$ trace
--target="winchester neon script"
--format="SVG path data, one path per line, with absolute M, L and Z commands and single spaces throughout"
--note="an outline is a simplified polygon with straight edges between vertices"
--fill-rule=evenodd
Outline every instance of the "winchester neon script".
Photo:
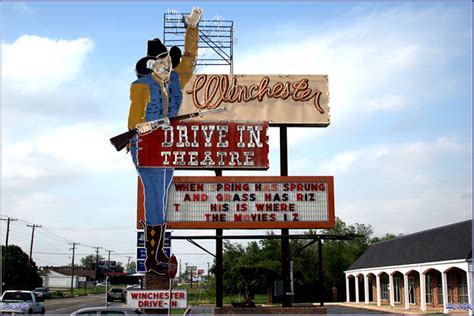
M 197 110 L 212 109 L 225 105 L 227 111 L 212 116 L 212 120 L 249 121 L 268 121 L 271 125 L 280 124 L 317 126 L 324 127 L 330 124 L 329 105 L 328 77 L 324 75 L 233 75 L 199 74 L 194 76 L 185 87 L 183 104 L 180 113 L 192 112 Z
M 292 82 L 287 81 L 283 82 L 277 81 L 270 87 L 270 78 L 267 76 L 262 77 L 259 83 L 250 85 L 238 84 L 238 79 L 233 76 L 230 83 L 228 75 L 203 75 L 198 75 L 191 89 L 185 92 L 192 95 L 194 105 L 200 109 L 213 109 L 219 107 L 222 103 L 247 102 L 258 99 L 261 103 L 265 98 L 279 98 L 285 100 L 290 97 L 295 101 L 307 101 L 312 100 L 315 107 L 322 115 L 324 112 L 319 103 L 319 99 L 321 95 L 321 91 L 309 88 L 308 79 L 304 78 L 298 81 Z

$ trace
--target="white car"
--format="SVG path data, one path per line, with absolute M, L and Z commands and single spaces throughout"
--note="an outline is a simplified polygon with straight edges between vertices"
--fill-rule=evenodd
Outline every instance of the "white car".
M 89 307 L 91 308 L 86 308 L 80 309 L 72 313 L 71 316 L 82 315 L 106 315 L 104 314 L 111 315 L 131 315 L 144 314 L 144 313 L 137 309 L 133 309 L 118 307 Z
M 99 287 L 103 287 L 110 286 L 110 283 L 104 282 L 99 282 L 94 286 Z
M 13 290 L 9 290 L 4 292 L 0 301 L 0 314 L 26 313 L 31 314 L 36 313 L 45 314 L 45 309 L 44 304 L 42 303 L 44 299 L 36 295 L 31 291 Z

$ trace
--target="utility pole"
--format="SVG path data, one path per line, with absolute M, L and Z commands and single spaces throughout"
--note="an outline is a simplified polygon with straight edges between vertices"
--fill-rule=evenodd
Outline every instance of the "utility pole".
M 7 219 L 2 218 L 1 220 L 6 221 L 7 221 L 6 239 L 3 257 L 2 264 L 2 281 L 0 285 L 0 292 L 3 293 L 3 285 L 5 284 L 6 274 L 6 268 L 7 252 L 9 236 L 10 222 L 17 221 L 17 219 L 8 217 Z
M 32 262 L 32 252 L 33 248 L 34 234 L 35 228 L 40 228 L 43 226 L 34 224 L 33 225 L 27 224 L 28 227 L 32 227 L 32 232 L 30 248 L 30 254 L 29 252 L 30 260 L 30 265 Z
M 129 267 L 130 261 L 132 257 L 131 256 L 127 256 L 128 259 L 127 264 L 127 274 L 129 270 Z
M 108 256 L 107 269 L 107 274 L 111 273 L 110 272 L 110 252 L 111 254 L 112 250 L 105 250 L 108 252 Z
M 77 245 L 80 245 L 77 243 L 73 242 L 72 245 L 73 247 L 69 249 L 73 251 L 72 256 L 72 261 L 71 278 L 71 286 L 70 291 L 72 295 L 73 291 L 73 287 L 74 273 L 74 268 L 75 250 Z
M 95 282 L 97 282 L 98 274 L 97 275 L 98 267 L 99 251 L 102 247 L 93 247 L 96 249 L 96 253 L 95 268 L 95 272 L 94 276 L 95 278 Z
M 7 221 L 6 239 L 5 248 L 8 246 L 9 235 L 10 223 L 10 222 L 17 221 L 17 219 L 8 217 L 7 219 L 2 218 L 1 220 L 6 221 Z
M 188 264 L 189 263 L 185 262 L 185 272 L 187 278 L 188 268 Z M 184 282 L 186 282 L 185 279 Z

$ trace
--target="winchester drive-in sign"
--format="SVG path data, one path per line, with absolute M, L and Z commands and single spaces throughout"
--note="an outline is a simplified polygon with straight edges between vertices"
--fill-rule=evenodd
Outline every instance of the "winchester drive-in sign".
M 225 229 L 240 228 L 329 228 L 335 226 L 333 177 L 326 176 L 322 177 L 309 176 L 307 177 L 175 177 L 169 191 L 167 218 L 168 228 L 199 229 L 227 228 Z M 139 206 L 144 203 L 139 193 L 138 214 L 138 223 L 143 217 L 143 209 Z
M 140 167 L 161 167 L 181 169 L 218 168 L 223 169 L 268 169 L 269 165 L 268 156 L 268 123 L 264 122 L 197 122 L 183 121 L 166 126 L 144 135 L 140 135 L 138 141 L 138 150 L 137 159 Z
M 267 121 L 272 125 L 305 126 L 325 127 L 330 124 L 329 101 L 328 76 L 324 75 L 215 75 L 199 74 L 192 77 L 183 90 L 183 102 L 180 110 L 180 114 L 193 112 L 205 109 L 214 109 L 224 105 L 227 110 L 218 114 L 212 115 L 212 120 L 251 121 Z
M 127 291 L 127 307 L 137 309 L 137 308 L 144 309 L 168 309 L 169 307 L 174 308 L 187 308 L 187 292 L 184 290 L 173 290 L 170 294 L 170 290 L 138 290 L 136 291 Z

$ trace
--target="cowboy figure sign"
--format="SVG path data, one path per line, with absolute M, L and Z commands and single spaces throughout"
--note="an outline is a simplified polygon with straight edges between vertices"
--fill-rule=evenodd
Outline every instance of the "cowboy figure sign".
M 129 148 L 141 182 L 144 190 L 144 199 L 145 221 L 141 222 L 145 231 L 146 260 L 145 265 L 147 271 L 165 275 L 168 269 L 160 263 L 168 263 L 169 259 L 163 251 L 164 239 L 166 224 L 166 212 L 168 196 L 168 190 L 173 178 L 173 168 L 140 167 L 137 155 L 140 149 L 138 144 L 140 135 L 146 134 L 152 131 L 150 124 L 142 124 L 144 123 L 163 119 L 164 124 L 171 118 L 178 115 L 183 97 L 182 89 L 192 76 L 197 56 L 198 44 L 198 31 L 197 27 L 202 15 L 202 10 L 194 7 L 190 16 L 185 16 L 183 20 L 186 26 L 185 43 L 185 50 L 182 55 L 180 48 L 173 46 L 168 50 L 159 39 L 148 40 L 147 55 L 139 60 L 136 65 L 136 72 L 138 79 L 131 84 L 130 95 L 131 102 L 128 120 L 128 126 L 130 130 L 136 129 L 139 133 L 131 139 Z

